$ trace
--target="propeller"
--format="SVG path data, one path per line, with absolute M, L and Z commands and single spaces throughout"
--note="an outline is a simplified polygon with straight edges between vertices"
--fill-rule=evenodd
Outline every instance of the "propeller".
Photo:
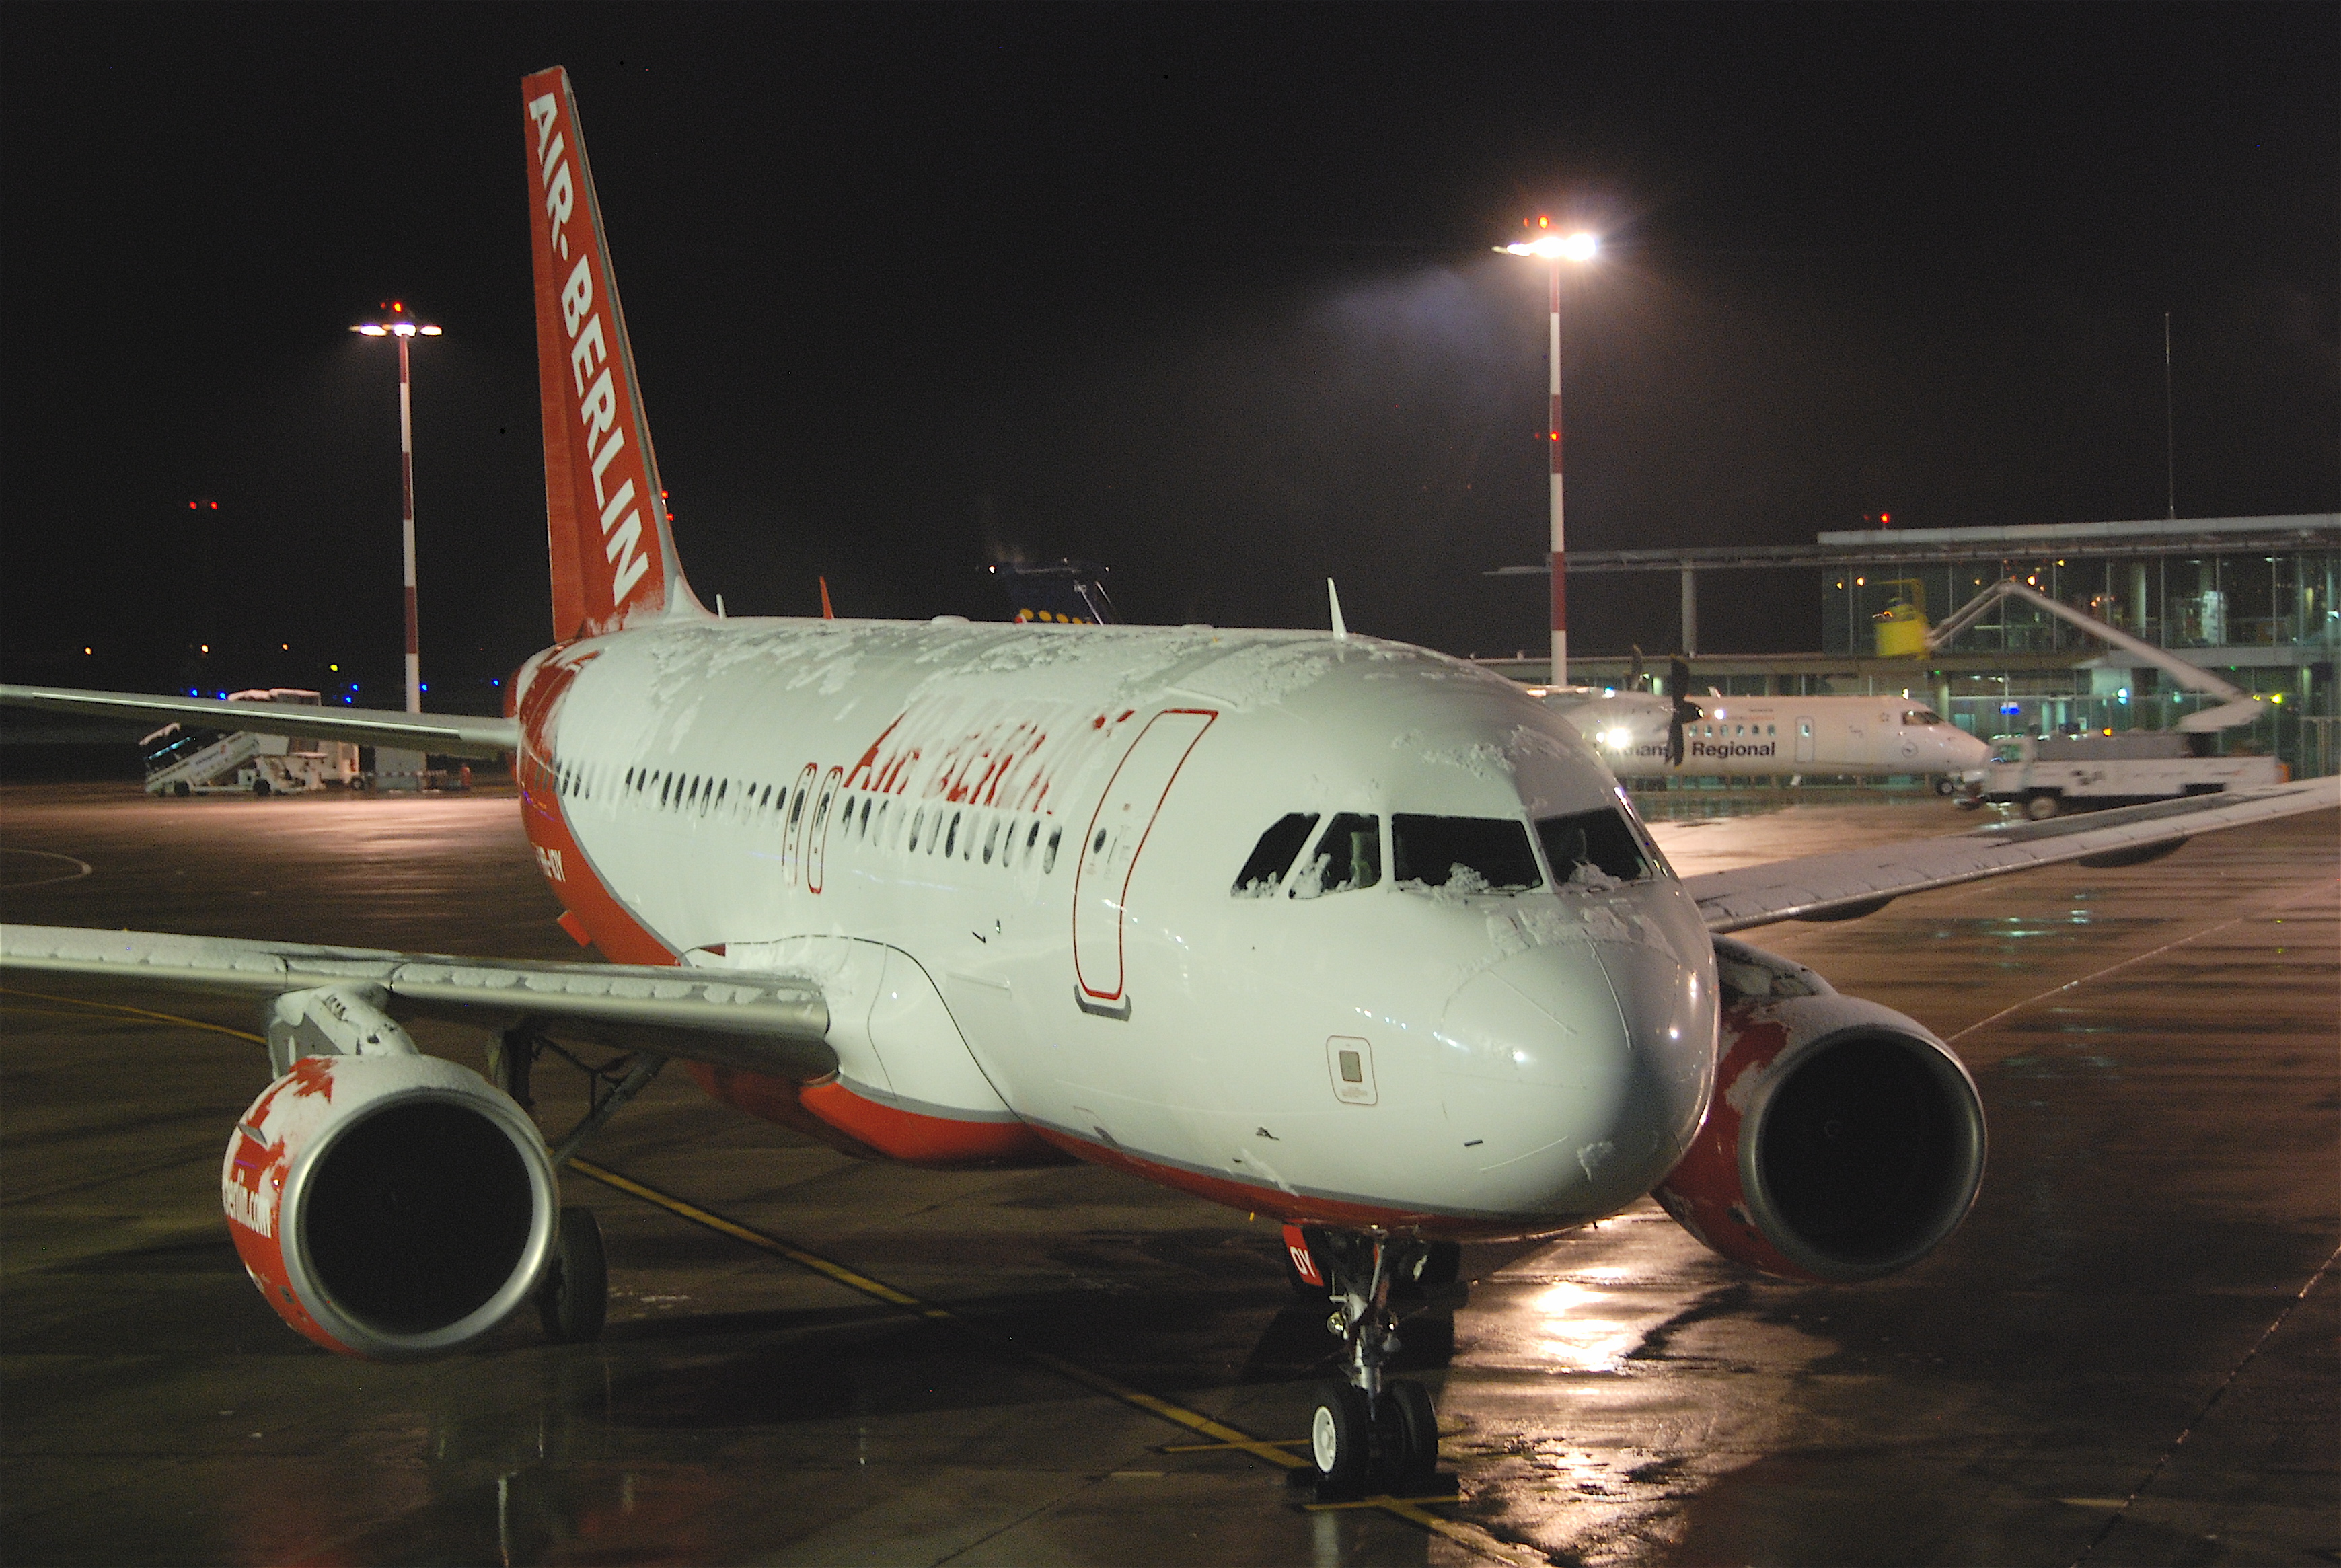
M 1668 733 L 1668 756 L 1670 766 L 1681 766 L 1685 754 L 1685 726 L 1703 719 L 1703 710 L 1689 699 L 1690 671 L 1686 660 L 1676 658 L 1669 663 L 1669 691 L 1671 702 Z

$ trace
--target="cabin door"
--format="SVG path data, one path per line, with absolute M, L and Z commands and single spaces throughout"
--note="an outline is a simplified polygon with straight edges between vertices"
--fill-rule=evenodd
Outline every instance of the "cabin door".
M 1086 1012 L 1128 1016 L 1123 956 L 1124 905 L 1137 859 L 1169 788 L 1191 749 L 1217 715 L 1205 710 L 1170 710 L 1153 716 L 1116 768 L 1081 843 L 1074 894 L 1074 949 L 1078 997 Z
M 1814 722 L 1810 716 L 1799 715 L 1797 720 L 1797 734 L 1795 760 L 1801 764 L 1809 764 L 1815 760 Z

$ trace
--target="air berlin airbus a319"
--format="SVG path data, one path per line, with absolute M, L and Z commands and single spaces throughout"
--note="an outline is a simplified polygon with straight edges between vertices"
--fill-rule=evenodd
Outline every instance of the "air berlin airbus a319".
M 693 599 L 676 554 L 569 82 L 558 68 L 524 81 L 555 644 L 523 666 L 503 721 L 284 707 L 264 716 L 284 732 L 513 761 L 524 829 L 573 934 L 614 962 L 567 965 L 18 925 L 0 931 L 8 966 L 240 992 L 264 999 L 274 1080 L 232 1133 L 222 1173 L 229 1230 L 256 1283 L 292 1327 L 337 1352 L 392 1359 L 453 1350 L 534 1298 L 556 1337 L 598 1332 L 603 1290 L 590 1211 L 560 1207 L 553 1151 L 511 1093 L 545 1040 L 597 1041 L 640 1053 L 628 1092 L 671 1057 L 718 1099 L 862 1154 L 936 1166 L 1093 1161 L 1283 1222 L 1295 1280 L 1330 1299 L 1348 1373 L 1319 1392 L 1310 1448 L 1328 1490 L 1419 1485 L 1437 1459 L 1427 1393 L 1382 1374 L 1403 1312 L 1452 1284 L 1459 1237 L 1549 1235 L 1656 1196 L 1706 1243 L 1759 1270 L 1848 1283 L 1909 1265 L 1959 1224 L 1982 1178 L 1984 1117 L 1966 1070 L 1926 1028 L 1719 934 L 1782 918 L 1860 912 L 1905 893 L 2061 859 L 2155 854 L 2199 830 L 2334 804 L 2331 782 L 1679 881 L 1599 757 L 1564 720 L 1508 682 L 1433 652 L 1339 633 L 712 617 Z M 400 1019 L 459 1017 L 494 1030 L 497 1083 L 416 1051 Z M 15 704 L 214 721 L 224 704 L 7 687 Z

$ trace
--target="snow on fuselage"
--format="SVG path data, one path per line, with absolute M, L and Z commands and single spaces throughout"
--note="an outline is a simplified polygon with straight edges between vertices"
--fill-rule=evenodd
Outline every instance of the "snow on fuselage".
M 805 1088 L 700 1076 L 751 1109 L 791 1100 L 882 1153 L 938 1162 L 1013 1159 L 1049 1144 L 1270 1213 L 1432 1232 L 1553 1230 L 1620 1208 L 1671 1168 L 1700 1120 L 1711 1083 L 1716 1013 L 1711 950 L 1701 923 L 1592 750 L 1519 687 L 1451 659 L 1400 644 L 1307 633 L 741 619 L 670 624 L 572 644 L 534 659 L 520 681 L 523 817 L 552 885 L 610 957 L 816 973 L 830 998 L 837 1081 Z

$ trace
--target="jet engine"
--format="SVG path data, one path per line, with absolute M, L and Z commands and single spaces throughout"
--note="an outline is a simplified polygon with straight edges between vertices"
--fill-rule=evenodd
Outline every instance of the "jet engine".
M 287 1324 L 330 1350 L 368 1359 L 408 1359 L 450 1351 L 492 1330 L 530 1294 L 556 1236 L 559 1209 L 553 1173 L 541 1136 L 526 1112 L 467 1067 L 420 1054 L 370 987 L 334 986 L 276 997 L 268 1018 L 272 1059 L 284 1072 L 253 1104 L 231 1137 L 223 1167 L 221 1193 L 234 1243 L 255 1283 Z
M 1921 1025 L 1881 1005 L 1838 994 L 1814 971 L 1728 938 L 1714 940 L 1723 997 L 1716 1094 L 1692 1147 L 1652 1193 L 1672 1217 L 1714 1251 L 1769 1274 L 1818 1282 L 1853 1283 L 1896 1273 L 1922 1258 L 1959 1226 L 1977 1197 L 1986 1157 L 1986 1122 L 1974 1082 L 1950 1048 Z

